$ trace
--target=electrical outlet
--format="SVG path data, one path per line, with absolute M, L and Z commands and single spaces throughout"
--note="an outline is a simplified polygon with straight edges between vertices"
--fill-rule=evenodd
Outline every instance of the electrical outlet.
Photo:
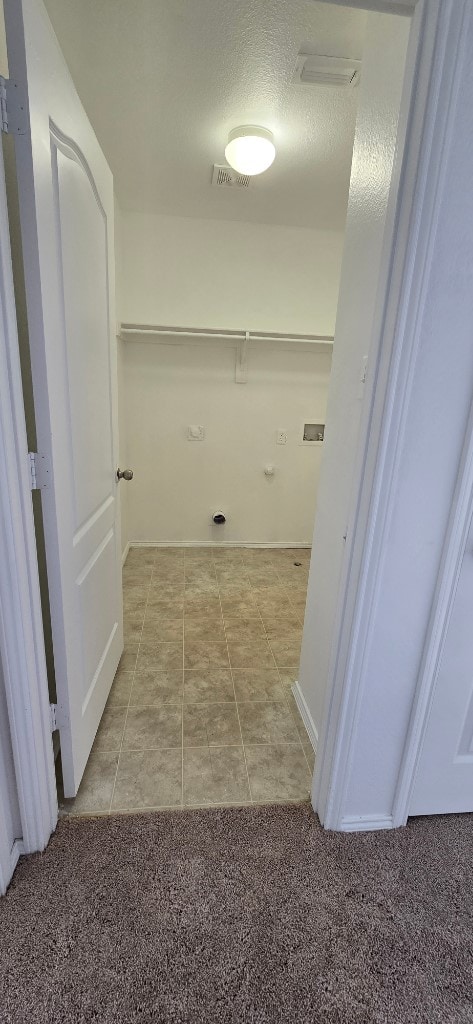
M 283 429 L 278 429 L 277 434 L 277 444 L 283 445 L 287 443 L 288 435 L 287 431 Z

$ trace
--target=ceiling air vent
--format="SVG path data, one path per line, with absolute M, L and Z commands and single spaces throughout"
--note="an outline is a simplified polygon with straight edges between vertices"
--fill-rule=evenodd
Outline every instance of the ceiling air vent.
M 300 53 L 297 58 L 293 79 L 294 83 L 304 85 L 326 85 L 334 87 L 354 87 L 359 81 L 361 70 L 361 61 L 352 59 L 304 53 Z
M 240 174 L 227 165 L 219 165 L 215 164 L 213 167 L 212 182 L 212 186 L 227 188 L 233 187 L 236 188 L 248 188 L 250 184 L 251 178 L 249 175 Z

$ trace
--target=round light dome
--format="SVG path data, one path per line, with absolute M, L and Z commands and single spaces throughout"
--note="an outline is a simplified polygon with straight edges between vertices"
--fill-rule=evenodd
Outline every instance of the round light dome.
M 252 176 L 262 173 L 270 167 L 274 160 L 276 153 L 272 134 L 268 129 L 252 126 L 243 126 L 230 131 L 228 143 L 225 150 L 225 156 L 228 163 L 234 170 L 241 174 Z

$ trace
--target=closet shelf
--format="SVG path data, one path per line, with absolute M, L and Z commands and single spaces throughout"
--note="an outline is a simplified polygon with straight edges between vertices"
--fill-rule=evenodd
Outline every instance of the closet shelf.
M 276 332 L 260 332 L 240 330 L 219 330 L 211 328 L 201 328 L 121 323 L 120 328 L 120 335 L 127 335 L 170 336 L 188 338 L 192 337 L 207 339 L 211 338 L 220 339 L 226 339 L 238 341 L 267 341 L 317 344 L 329 346 L 333 345 L 333 336 L 302 334 L 293 333 L 289 334 Z
M 205 341 L 214 340 L 228 340 L 236 342 L 236 358 L 235 379 L 236 383 L 246 383 L 248 379 L 248 356 L 250 344 L 254 342 L 278 342 L 303 345 L 314 345 L 333 348 L 334 336 L 302 334 L 295 333 L 289 334 L 277 332 L 262 332 L 239 330 L 219 330 L 211 328 L 197 328 L 173 326 L 121 323 L 118 334 L 120 338 L 135 337 L 140 339 L 147 338 L 158 341 L 161 337 L 177 339 L 201 339 Z

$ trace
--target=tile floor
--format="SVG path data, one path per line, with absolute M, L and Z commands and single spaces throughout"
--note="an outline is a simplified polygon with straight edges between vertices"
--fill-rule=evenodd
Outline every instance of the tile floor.
M 290 688 L 297 677 L 310 553 L 309 549 L 161 548 L 131 548 L 123 572 L 125 648 L 79 792 L 75 800 L 62 802 L 66 813 L 96 813 L 149 808 L 301 800 L 308 796 L 313 765 L 313 752 Z

